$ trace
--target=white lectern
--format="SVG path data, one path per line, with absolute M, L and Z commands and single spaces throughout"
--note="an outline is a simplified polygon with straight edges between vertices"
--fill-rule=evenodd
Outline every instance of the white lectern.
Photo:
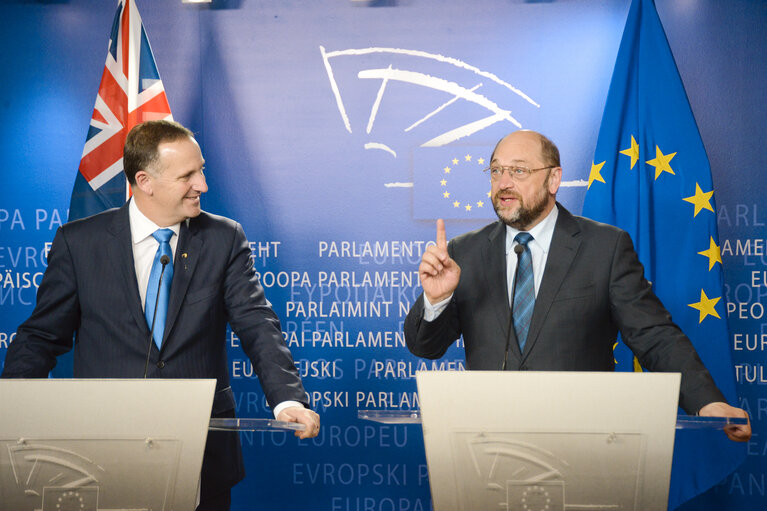
M 0 511 L 122 511 L 161 510 L 192 511 L 195 507 L 199 477 L 215 387 L 215 380 L 2 380 L 0 384 Z
M 642 511 L 666 509 L 667 504 L 680 380 L 679 374 L 583 373 L 557 372 L 419 372 L 417 380 L 433 503 L 436 511 L 462 510 L 588 511 L 605 510 Z
M 207 431 L 304 430 L 302 424 L 255 418 L 210 418 L 216 380 L 192 380 L 124 379 L 114 380 L 37 379 L 33 380 L 0 380 L 0 511 L 192 511 L 195 507 Z

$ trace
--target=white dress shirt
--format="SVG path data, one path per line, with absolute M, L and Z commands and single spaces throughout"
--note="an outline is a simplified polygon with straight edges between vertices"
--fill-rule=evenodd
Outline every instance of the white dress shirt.
M 534 237 L 528 244 L 531 253 L 534 278 L 535 295 L 537 296 L 542 279 L 558 214 L 558 209 L 556 204 L 551 212 L 540 222 L 528 232 Z M 518 258 L 512 249 L 517 243 L 513 240 L 520 231 L 507 225 L 506 230 L 507 287 L 509 296 L 509 306 L 511 302 L 511 295 Z M 435 304 L 430 304 L 429 300 L 424 295 L 424 320 L 432 321 L 444 311 L 452 298 L 452 293 L 449 297 Z
M 533 238 L 528 244 L 531 253 L 533 270 L 535 295 L 537 297 L 546 263 L 553 234 L 554 229 L 558 215 L 558 210 L 555 204 L 551 212 L 540 222 L 529 231 Z M 507 225 L 506 228 L 506 248 L 507 270 L 507 278 L 509 298 L 509 304 L 511 304 L 511 294 L 518 260 L 518 256 L 514 253 L 513 248 L 517 243 L 513 240 L 520 231 Z
M 159 244 L 152 235 L 159 227 L 142 213 L 136 205 L 134 200 L 131 200 L 129 206 L 129 216 L 135 272 L 143 310 L 145 306 L 146 293 L 152 266 Z M 169 242 L 174 259 L 180 230 L 180 223 L 167 227 L 174 232 Z

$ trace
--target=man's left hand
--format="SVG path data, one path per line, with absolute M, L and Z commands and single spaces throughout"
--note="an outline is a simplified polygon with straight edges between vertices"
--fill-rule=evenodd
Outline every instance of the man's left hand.
M 747 442 L 751 437 L 751 427 L 748 414 L 745 410 L 731 406 L 724 402 L 712 402 L 699 409 L 699 416 L 747 418 L 747 424 L 743 425 L 727 425 L 724 430 L 730 440 L 741 442 Z
M 313 411 L 303 407 L 295 406 L 291 406 L 281 411 L 276 419 L 280 421 L 301 423 L 305 425 L 304 431 L 296 431 L 294 435 L 301 439 L 312 438 L 318 435 L 320 427 L 320 418 L 318 414 Z

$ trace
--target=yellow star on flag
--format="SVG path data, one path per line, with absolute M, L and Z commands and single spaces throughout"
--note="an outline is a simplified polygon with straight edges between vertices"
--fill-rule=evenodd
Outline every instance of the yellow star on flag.
M 709 314 L 717 318 L 721 319 L 715 308 L 715 306 L 721 297 L 709 299 L 701 288 L 701 294 L 700 301 L 696 303 L 687 304 L 700 312 L 699 321 L 700 324 Z
M 487 197 L 489 198 L 491 197 L 491 193 L 489 190 L 487 193 Z
M 600 162 L 602 163 L 596 164 L 592 163 L 587 189 L 590 189 L 590 187 L 594 181 L 598 181 L 604 183 L 606 183 L 604 179 L 601 175 L 601 170 L 604 165 L 606 161 Z
M 657 180 L 662 172 L 667 172 L 673 175 L 676 175 L 670 165 L 670 162 L 677 153 L 676 152 L 664 155 L 657 144 L 656 146 L 656 158 L 653 159 L 646 162 L 648 164 L 655 167 L 655 179 Z
M 453 164 L 456 165 L 460 162 L 459 161 L 457 158 L 454 158 L 452 161 Z
M 446 186 L 447 182 L 445 179 L 442 179 L 440 182 L 441 186 Z
M 453 206 L 454 208 L 458 208 L 460 206 L 460 202 L 459 201 L 455 201 L 454 203 L 453 201 Z
M 477 159 L 477 163 L 480 165 L 483 165 L 485 161 L 485 159 L 481 157 Z
M 698 183 L 696 183 L 696 191 L 695 195 L 682 199 L 695 205 L 694 214 L 694 218 L 702 209 L 706 209 L 714 213 L 713 207 L 711 205 L 710 200 L 713 195 L 713 190 L 709 192 L 703 192 Z
M 471 155 L 467 154 L 465 157 L 465 161 L 471 161 L 472 157 Z
M 637 143 L 633 135 L 631 135 L 631 146 L 625 150 L 621 150 L 620 153 L 629 156 L 631 159 L 631 164 L 630 169 L 633 169 L 639 157 L 639 148 Z
M 478 201 L 477 203 L 477 207 L 482 208 L 484 206 L 484 202 L 482 201 Z
M 451 170 L 451 168 L 447 166 L 443 168 L 444 172 L 444 173 L 449 174 Z
M 469 204 L 465 205 L 466 212 L 467 211 L 471 211 L 472 207 L 470 204 Z
M 442 193 L 444 198 L 449 198 L 450 194 L 450 192 L 446 191 Z
M 709 271 L 713 268 L 716 263 L 723 264 L 721 256 L 720 247 L 716 245 L 713 237 L 710 237 L 710 245 L 708 249 L 697 253 L 708 258 L 709 262 Z

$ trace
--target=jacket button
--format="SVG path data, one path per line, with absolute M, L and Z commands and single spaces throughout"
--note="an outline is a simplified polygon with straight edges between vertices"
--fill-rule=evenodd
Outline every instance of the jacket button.
M 158 368 L 163 369 L 165 366 L 165 362 L 161 360 L 156 364 Z

